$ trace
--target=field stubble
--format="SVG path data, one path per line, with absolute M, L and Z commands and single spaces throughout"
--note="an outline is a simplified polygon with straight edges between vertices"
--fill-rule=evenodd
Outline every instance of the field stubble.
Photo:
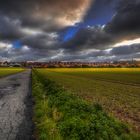
M 114 118 L 109 116 L 104 111 L 100 105 L 96 103 L 92 104 L 84 100 L 80 97 L 75 96 L 70 92 L 51 80 L 50 80 L 40 73 L 34 70 L 32 75 L 33 79 L 32 84 L 33 96 L 35 101 L 34 114 L 34 119 L 36 126 L 35 133 L 38 140 L 94 140 L 138 140 L 140 137 L 135 133 L 131 132 L 128 126 Z
M 107 111 L 109 114 L 114 116 L 118 118 L 124 122 L 126 122 L 135 130 L 139 132 L 140 132 L 140 69 L 138 68 L 134 69 L 136 68 L 110 69 L 92 69 L 87 68 L 89 69 L 38 69 L 38 72 L 61 85 L 75 95 L 79 96 L 88 101 L 92 103 L 98 103 L 102 105 L 105 111 Z

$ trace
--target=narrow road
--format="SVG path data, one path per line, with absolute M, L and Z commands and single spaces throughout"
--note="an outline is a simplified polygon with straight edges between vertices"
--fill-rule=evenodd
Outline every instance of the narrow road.
M 31 87 L 31 71 L 29 70 L 13 75 L 3 78 L 0 79 L 0 140 L 32 140 L 33 125 L 32 120 L 32 106 Z

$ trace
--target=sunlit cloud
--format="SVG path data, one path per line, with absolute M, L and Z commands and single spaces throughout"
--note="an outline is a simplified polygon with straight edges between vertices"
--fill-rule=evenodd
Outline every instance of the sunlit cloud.
M 3 49 L 8 50 L 12 48 L 13 47 L 12 44 L 3 42 L 0 42 L 0 49 Z
M 22 49 L 23 52 L 27 52 L 31 49 L 27 46 L 23 46 Z
M 114 45 L 114 47 L 125 46 L 127 46 L 135 44 L 140 44 L 140 38 L 138 38 L 136 39 L 130 40 L 126 40 L 118 43 Z
M 24 34 L 29 35 L 33 35 L 42 34 L 44 32 L 38 29 L 24 28 L 21 29 L 21 30 Z

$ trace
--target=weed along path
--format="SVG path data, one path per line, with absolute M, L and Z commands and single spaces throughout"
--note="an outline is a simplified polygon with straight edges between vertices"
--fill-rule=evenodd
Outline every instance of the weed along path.
M 32 121 L 32 107 L 31 88 L 31 72 L 30 70 L 26 70 L 26 71 L 0 79 L 0 140 L 32 140 L 32 130 L 33 126 Z

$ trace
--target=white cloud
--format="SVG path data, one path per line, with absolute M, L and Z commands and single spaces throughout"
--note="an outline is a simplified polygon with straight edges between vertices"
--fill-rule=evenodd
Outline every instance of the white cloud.
M 20 49 L 24 52 L 28 52 L 30 49 L 28 46 L 24 46 Z
M 128 40 L 126 40 L 118 43 L 113 46 L 113 47 L 126 46 L 132 45 L 135 44 L 140 44 L 140 38 L 136 38 L 138 39 Z
M 8 43 L 0 42 L 0 49 L 3 49 L 8 50 L 12 48 L 12 44 Z
M 24 28 L 22 28 L 21 31 L 25 34 L 29 35 L 33 35 L 42 34 L 44 32 L 38 29 Z

